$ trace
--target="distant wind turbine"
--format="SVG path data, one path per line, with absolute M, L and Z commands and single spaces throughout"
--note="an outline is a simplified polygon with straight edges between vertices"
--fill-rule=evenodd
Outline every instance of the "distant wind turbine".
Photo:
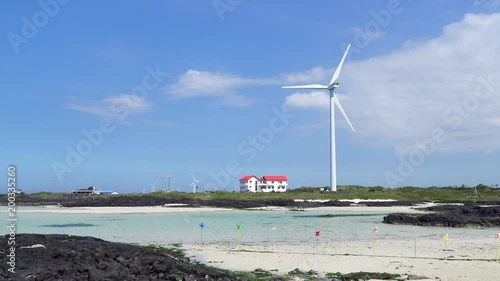
M 349 44 L 337 68 L 334 73 L 330 82 L 328 85 L 313 84 L 296 86 L 285 86 L 281 88 L 290 89 L 297 89 L 320 90 L 328 90 L 330 94 L 330 160 L 330 181 L 331 191 L 337 191 L 336 170 L 336 161 L 335 138 L 335 115 L 334 113 L 336 105 L 342 114 L 353 131 L 355 130 L 346 114 L 341 105 L 340 102 L 334 92 L 335 89 L 339 87 L 338 79 L 341 71 L 348 52 L 351 45 Z
M 192 174 L 191 173 L 193 180 L 193 181 L 191 185 L 193 186 L 193 193 L 196 193 L 197 191 L 197 183 L 202 181 L 195 179 L 194 175 Z
M 156 191 L 155 190 L 155 188 L 156 182 L 152 183 L 154 184 L 150 184 L 148 185 L 152 187 L 152 192 Z
M 474 186 L 474 195 L 477 196 L 478 196 L 477 185 L 476 178 L 471 177 L 471 179 L 474 183 L 473 188 Z

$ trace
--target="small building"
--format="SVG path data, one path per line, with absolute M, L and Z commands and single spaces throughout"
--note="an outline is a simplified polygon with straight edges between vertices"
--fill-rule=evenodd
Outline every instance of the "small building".
M 240 191 L 243 192 L 286 192 L 288 184 L 286 176 L 278 176 L 274 175 L 263 176 L 261 179 L 254 175 L 248 175 L 240 178 Z
M 85 189 L 78 189 L 73 191 L 73 194 L 83 194 L 87 195 L 100 194 L 100 192 L 93 186 L 91 186 Z
M 120 195 L 118 194 L 120 193 L 115 190 L 101 190 L 99 191 L 101 195 Z
M 260 179 L 254 175 L 249 175 L 241 178 L 240 179 L 240 191 L 243 192 L 260 192 L 259 187 L 259 185 Z
M 12 192 L 13 193 L 18 194 L 21 195 L 19 194 L 24 194 L 24 192 L 22 192 L 22 190 L 18 188 L 14 188 Z

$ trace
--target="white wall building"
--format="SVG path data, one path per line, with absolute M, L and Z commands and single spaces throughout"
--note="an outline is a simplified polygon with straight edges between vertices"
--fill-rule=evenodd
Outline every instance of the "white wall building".
M 263 176 L 261 179 L 254 175 L 248 175 L 240 178 L 240 192 L 271 192 L 273 191 L 278 192 L 286 192 L 288 184 L 286 176 Z

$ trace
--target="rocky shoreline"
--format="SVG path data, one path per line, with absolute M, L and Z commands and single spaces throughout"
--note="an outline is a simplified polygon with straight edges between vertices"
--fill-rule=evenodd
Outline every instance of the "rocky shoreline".
M 496 202 L 486 202 L 484 203 L 470 203 L 455 205 L 441 205 L 425 208 L 425 210 L 431 212 L 424 214 L 391 214 L 384 217 L 384 223 L 393 224 L 402 224 L 424 226 L 464 227 L 495 227 L 500 226 L 500 205 Z
M 34 281 L 45 280 L 78 281 L 97 280 L 101 281 L 110 280 L 124 281 L 141 280 L 177 280 L 194 281 L 203 280 L 222 281 L 247 280 L 244 276 L 194 263 L 191 263 L 182 256 L 174 256 L 149 249 L 143 247 L 126 244 L 109 242 L 96 238 L 54 234 L 50 235 L 34 234 L 17 234 L 16 239 L 16 269 L 14 274 L 5 269 L 8 261 L 6 256 L 2 255 L 0 262 L 0 280 L 30 280 Z M 7 245 L 6 236 L 1 236 L 0 245 Z
M 48 198 L 35 198 L 28 195 L 21 195 L 16 198 L 16 204 L 20 205 L 31 206 L 58 205 L 64 207 L 135 207 L 162 206 L 168 204 L 181 204 L 182 207 L 209 207 L 224 208 L 247 209 L 271 206 L 295 208 L 334 207 L 343 207 L 355 205 L 364 206 L 378 206 L 382 207 L 397 206 L 414 206 L 423 202 L 420 201 L 393 201 L 371 202 L 364 202 L 356 204 L 346 201 L 333 200 L 327 201 L 315 201 L 283 199 L 259 200 L 248 199 L 246 200 L 224 199 L 216 199 L 202 200 L 174 194 L 166 197 L 143 195 L 98 196 L 64 195 Z M 0 202 L 7 202 L 6 195 L 0 195 Z

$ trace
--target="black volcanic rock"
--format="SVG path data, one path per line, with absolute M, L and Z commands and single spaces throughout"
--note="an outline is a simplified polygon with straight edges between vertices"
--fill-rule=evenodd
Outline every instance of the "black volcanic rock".
M 340 207 L 353 205 L 374 206 L 413 206 L 422 202 L 419 201 L 392 201 L 370 202 L 362 202 L 356 204 L 346 201 L 333 200 L 325 201 L 297 201 L 290 199 L 277 198 L 275 199 L 243 199 L 211 198 L 203 200 L 193 198 L 183 193 L 172 192 L 164 195 L 164 196 L 128 194 L 120 195 L 96 195 L 60 194 L 44 198 L 35 197 L 28 194 L 22 195 L 16 197 L 16 204 L 19 206 L 33 206 L 56 205 L 64 207 L 132 207 L 161 206 L 167 204 L 183 204 L 183 207 L 210 207 L 227 208 L 244 209 L 271 206 L 275 206 L 293 208 L 306 208 L 336 206 Z M 0 202 L 7 202 L 8 197 L 4 194 L 0 196 Z
M 99 281 L 114 280 L 118 281 L 129 280 L 191 280 L 195 281 L 206 280 L 222 281 L 247 280 L 231 273 L 197 264 L 187 262 L 177 257 L 169 256 L 141 247 L 126 244 L 107 242 L 97 238 L 62 235 L 18 234 L 16 238 L 16 268 L 15 273 L 8 272 L 7 257 L 3 253 L 0 262 L 0 280 L 29 280 L 33 281 L 48 280 L 74 281 L 79 280 Z M 7 236 L 0 236 L 0 243 L 6 250 Z M 38 244 L 45 247 L 25 248 Z
M 465 227 L 472 227 L 476 226 L 483 227 L 487 227 L 500 226 L 500 206 L 483 206 L 472 203 L 462 205 L 444 205 L 425 208 L 428 211 L 432 211 L 432 213 L 422 214 L 423 215 L 407 214 L 391 214 L 383 218 L 384 223 L 393 224 L 405 224 L 427 226 Z
M 191 198 L 173 193 L 165 197 L 146 195 L 124 195 L 108 196 L 92 195 L 94 196 L 69 194 L 57 196 L 50 198 L 35 198 L 28 195 L 24 195 L 16 197 L 16 203 L 20 206 L 30 206 L 59 205 L 63 207 L 129 207 L 152 206 L 161 206 L 167 204 L 184 204 L 185 207 L 209 207 L 228 208 L 243 209 L 260 207 L 273 206 L 296 208 L 306 208 L 328 206 L 351 206 L 350 202 L 334 200 L 323 202 L 299 202 L 289 199 L 254 200 L 222 199 L 215 198 L 206 200 L 202 200 Z M 0 195 L 0 202 L 7 202 L 6 195 Z M 384 205 L 401 204 L 396 202 L 389 202 Z

